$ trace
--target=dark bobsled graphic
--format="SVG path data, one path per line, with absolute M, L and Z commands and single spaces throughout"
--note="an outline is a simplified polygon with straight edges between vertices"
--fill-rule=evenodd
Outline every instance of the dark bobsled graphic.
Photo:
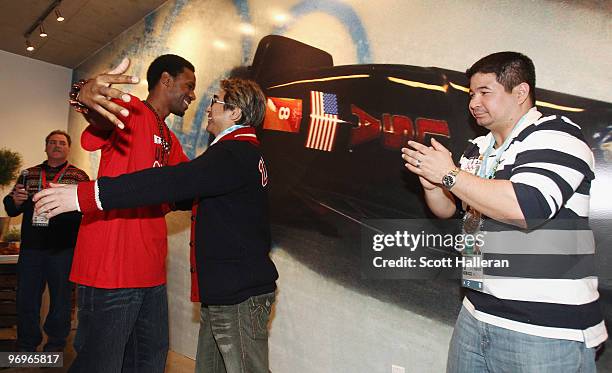
M 270 35 L 260 41 L 251 69 L 252 76 L 262 87 L 268 99 L 265 122 L 259 131 L 271 181 L 270 191 L 275 238 L 281 246 L 301 261 L 318 271 L 347 285 L 437 319 L 452 322 L 460 300 L 458 280 L 430 281 L 426 284 L 408 280 L 398 281 L 391 286 L 388 281 L 361 278 L 359 271 L 359 233 L 361 229 L 376 229 L 368 219 L 421 219 L 431 217 L 422 198 L 420 183 L 415 176 L 405 170 L 399 151 L 409 139 L 428 144 L 433 136 L 451 150 L 456 163 L 470 139 L 485 133 L 474 122 L 468 111 L 468 82 L 463 73 L 439 68 L 401 65 L 363 65 L 333 66 L 332 56 L 324 51 L 285 37 Z M 612 104 L 551 91 L 537 89 L 537 106 L 543 113 L 564 115 L 580 125 L 596 156 L 597 164 L 596 176 L 612 180 L 611 147 Z M 593 205 L 601 222 L 612 217 L 612 209 L 597 210 L 598 200 L 607 196 L 592 194 Z M 610 242 L 609 233 L 604 229 L 595 227 L 598 242 Z M 610 288 L 604 279 L 602 289 Z

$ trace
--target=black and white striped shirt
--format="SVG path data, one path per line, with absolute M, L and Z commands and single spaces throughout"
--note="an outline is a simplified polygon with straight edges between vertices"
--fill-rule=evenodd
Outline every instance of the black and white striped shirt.
M 517 199 L 528 225 L 528 230 L 517 230 L 487 218 L 483 229 L 486 233 L 485 244 L 482 249 L 483 259 L 509 259 L 509 268 L 484 268 L 483 291 L 468 290 L 463 304 L 476 319 L 490 324 L 528 334 L 551 338 L 582 341 L 589 347 L 597 346 L 608 338 L 599 303 L 598 282 L 594 267 L 595 244 L 593 234 L 588 225 L 590 186 L 594 176 L 594 157 L 578 125 L 562 116 L 544 116 L 534 107 L 526 114 L 526 118 L 514 132 L 509 146 L 502 156 L 494 178 L 512 181 Z M 491 142 L 492 133 L 474 139 L 460 160 L 462 170 L 475 173 L 479 159 Z M 490 157 L 497 156 L 494 149 Z

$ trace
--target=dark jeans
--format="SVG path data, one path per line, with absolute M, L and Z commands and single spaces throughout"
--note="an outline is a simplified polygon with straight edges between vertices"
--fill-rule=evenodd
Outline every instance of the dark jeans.
M 275 292 L 251 297 L 241 303 L 234 305 L 202 305 L 201 310 L 200 328 L 197 349 L 195 373 L 269 373 L 268 350 L 268 324 L 271 311 L 275 298 Z
M 147 288 L 103 289 L 78 285 L 78 315 L 79 323 L 73 347 L 78 354 L 68 372 L 101 373 L 135 372 L 142 373 L 163 373 L 169 345 L 167 292 L 165 285 Z
M 35 351 L 42 340 L 42 335 L 40 327 L 40 312 L 42 296 L 46 285 L 49 285 L 50 307 L 44 325 L 44 330 L 48 338 L 43 350 L 54 351 L 62 350 L 65 346 L 67 337 L 70 331 L 71 301 L 72 284 L 68 281 L 73 255 L 72 248 L 59 251 L 26 249 L 20 252 L 18 263 L 17 314 L 17 349 L 23 351 Z

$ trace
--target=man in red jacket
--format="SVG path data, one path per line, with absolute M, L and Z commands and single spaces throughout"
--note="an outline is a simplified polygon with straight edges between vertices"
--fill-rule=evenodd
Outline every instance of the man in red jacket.
M 79 324 L 75 341 L 76 358 L 70 372 L 109 372 L 130 371 L 163 372 L 169 343 L 166 280 L 167 230 L 164 215 L 171 210 L 167 204 L 153 204 L 149 206 L 112 211 L 100 211 L 84 215 L 77 242 L 70 280 L 78 284 Z M 170 113 L 182 117 L 195 97 L 194 91 L 196 82 L 193 65 L 183 58 L 175 55 L 164 55 L 155 59 L 148 68 L 147 77 L 149 94 L 144 101 L 110 87 L 127 67 L 130 61 L 124 61 L 116 70 L 73 85 L 71 105 L 84 114 L 90 124 L 82 134 L 81 142 L 84 149 L 91 151 L 100 150 L 101 156 L 98 177 L 120 175 L 145 169 L 174 165 L 187 160 L 178 139 L 165 124 L 165 119 Z M 121 119 L 111 115 L 105 108 L 114 109 Z M 124 79 L 123 83 L 133 83 L 138 80 Z M 112 102 L 106 97 L 117 97 Z

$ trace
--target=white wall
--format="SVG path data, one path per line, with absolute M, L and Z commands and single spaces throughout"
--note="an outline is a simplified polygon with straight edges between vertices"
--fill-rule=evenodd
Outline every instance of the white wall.
M 67 93 L 69 89 L 73 70 L 67 68 L 39 61 L 0 50 L 0 81 L 2 85 L 0 92 L 0 148 L 5 147 L 18 152 L 23 156 L 23 168 L 37 164 L 47 158 L 44 152 L 44 139 L 47 134 L 55 129 L 67 130 L 69 105 L 67 103 Z M 4 197 L 11 189 L 7 186 L 4 190 L 0 189 L 0 197 Z M 7 216 L 2 205 L 0 211 L 0 216 Z

